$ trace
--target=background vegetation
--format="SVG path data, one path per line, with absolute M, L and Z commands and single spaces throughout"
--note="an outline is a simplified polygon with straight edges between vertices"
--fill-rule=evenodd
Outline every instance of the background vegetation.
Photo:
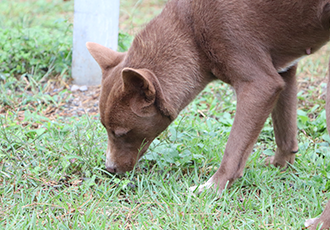
M 180 115 L 166 131 L 155 141 L 134 171 L 121 176 L 108 174 L 104 168 L 106 143 L 106 133 L 98 120 L 98 115 L 69 116 L 48 116 L 50 110 L 66 106 L 73 97 L 69 91 L 72 39 L 73 1 L 53 0 L 49 1 L 43 0 L 1 0 L 0 5 L 0 216 L 0 229 L 237 229 L 301 229 L 305 219 L 316 216 L 320 214 L 330 194 L 329 136 L 326 131 L 324 104 L 329 47 L 325 47 L 317 54 L 302 60 L 298 71 L 299 89 L 298 127 L 299 151 L 295 164 L 285 171 L 272 167 L 264 167 L 265 156 L 274 154 L 275 145 L 271 120 L 268 119 L 248 162 L 243 176 L 219 197 L 211 193 L 204 193 L 197 197 L 187 191 L 190 186 L 203 183 L 214 173 L 219 166 L 235 113 L 236 100 L 231 88 L 220 82 L 210 84 Z M 127 49 L 135 33 L 163 7 L 165 0 L 126 0 L 121 2 L 119 49 L 123 51 Z

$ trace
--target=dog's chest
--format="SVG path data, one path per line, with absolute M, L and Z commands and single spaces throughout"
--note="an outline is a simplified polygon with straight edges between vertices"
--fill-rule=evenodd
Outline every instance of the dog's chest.
M 281 65 L 281 66 L 276 68 L 276 69 L 278 73 L 282 73 L 287 71 L 292 67 L 298 63 L 304 56 L 303 56 L 301 57 L 300 57 L 290 62 L 283 64 L 285 65 Z

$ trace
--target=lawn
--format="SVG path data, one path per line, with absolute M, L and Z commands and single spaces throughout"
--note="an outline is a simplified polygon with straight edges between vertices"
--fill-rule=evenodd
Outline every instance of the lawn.
M 236 99 L 232 89 L 221 82 L 212 83 L 187 107 L 171 125 L 152 145 L 133 172 L 121 176 L 112 175 L 105 170 L 105 153 L 107 142 L 107 135 L 99 120 L 98 112 L 81 109 L 78 103 L 74 108 L 78 113 L 68 112 L 74 103 L 76 94 L 70 91 L 71 81 L 71 62 L 73 1 L 48 0 L 1 0 L 0 5 L 0 105 L 0 229 L 302 229 L 305 219 L 318 216 L 322 211 L 330 195 L 329 136 L 327 132 L 324 107 L 328 56 L 330 46 L 325 47 L 318 53 L 302 60 L 298 69 L 299 97 L 298 114 L 298 128 L 299 150 L 295 164 L 284 171 L 277 168 L 264 166 L 265 156 L 274 154 L 275 144 L 271 118 L 267 121 L 248 161 L 242 178 L 237 181 L 219 197 L 210 192 L 196 196 L 188 191 L 188 187 L 203 183 L 215 172 L 220 164 L 235 113 Z M 132 38 L 145 23 L 160 12 L 166 1 L 162 0 L 121 1 L 120 18 L 120 50 L 126 50 Z M 97 97 L 97 89 L 90 88 L 84 98 Z

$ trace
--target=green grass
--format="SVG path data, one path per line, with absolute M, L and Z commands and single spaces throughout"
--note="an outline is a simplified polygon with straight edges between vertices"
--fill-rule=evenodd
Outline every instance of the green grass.
M 71 70 L 72 25 L 69 21 L 70 17 L 69 15 L 73 10 L 73 5 L 59 0 L 49 2 L 40 0 L 36 1 L 12 1 L 4 0 L 0 2 L 0 79 L 4 80 L 10 76 L 23 76 L 27 78 L 32 77 L 37 80 L 45 81 L 48 76 L 59 76 L 62 78 L 69 78 Z
M 272 167 L 264 167 L 265 156 L 273 153 L 275 145 L 271 122 L 269 118 L 247 163 L 243 178 L 239 179 L 219 197 L 210 192 L 195 196 L 187 191 L 190 186 L 203 183 L 216 171 L 220 163 L 233 120 L 236 102 L 231 88 L 220 82 L 210 84 L 179 116 L 173 123 L 152 145 L 134 171 L 121 176 L 108 174 L 104 167 L 107 136 L 98 116 L 62 117 L 49 118 L 46 113 L 50 107 L 56 107 L 66 103 L 71 99 L 66 90 L 51 95 L 46 93 L 48 85 L 41 83 L 70 78 L 71 25 L 73 1 L 0 1 L 0 36 L 8 36 L 2 31 L 10 31 L 12 40 L 0 40 L 0 47 L 10 44 L 24 44 L 17 50 L 0 50 L 0 144 L 0 229 L 302 229 L 304 220 L 320 214 L 330 193 L 329 137 L 326 130 L 324 107 L 325 81 L 328 46 L 318 54 L 302 61 L 298 73 L 299 86 L 298 127 L 299 151 L 295 164 L 285 171 Z M 133 27 L 142 25 L 150 16 L 146 12 L 151 12 L 150 7 L 161 8 L 163 1 L 124 1 L 120 12 L 130 12 L 131 17 L 121 21 Z M 130 26 L 122 28 L 122 50 L 130 43 Z M 36 34 L 25 44 L 22 35 L 33 34 L 33 30 Z M 1 59 L 3 53 L 19 58 Z M 51 30 L 52 35 L 37 36 Z M 25 69 L 17 68 L 25 60 Z M 41 54 L 38 46 L 48 51 Z M 62 48 L 68 53 L 61 57 Z M 64 44 L 60 47 L 53 39 Z M 28 51 L 30 56 L 22 57 Z M 17 53 L 21 48 L 22 54 Z

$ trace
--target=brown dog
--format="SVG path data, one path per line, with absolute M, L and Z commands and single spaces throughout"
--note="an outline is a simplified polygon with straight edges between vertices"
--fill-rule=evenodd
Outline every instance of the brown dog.
M 296 62 L 301 57 L 315 52 L 329 40 L 330 14 L 330 0 L 279 0 L 275 1 L 261 0 L 233 0 L 229 1 L 209 0 L 173 0 L 168 2 L 162 13 L 148 24 L 136 37 L 127 53 L 118 53 L 95 43 L 87 43 L 88 49 L 103 71 L 100 110 L 101 121 L 108 133 L 108 146 L 106 154 L 106 167 L 109 172 L 118 173 L 131 170 L 150 144 L 177 116 L 180 111 L 211 81 L 219 79 L 233 86 L 237 95 L 237 110 L 232 128 L 220 167 L 207 183 L 198 187 L 199 191 L 211 187 L 220 192 L 242 174 L 247 159 L 268 116 L 272 113 L 277 149 L 275 155 L 267 161 L 277 166 L 284 167 L 289 163 L 293 164 L 298 147 L 296 136 L 297 131 L 296 122 Z

